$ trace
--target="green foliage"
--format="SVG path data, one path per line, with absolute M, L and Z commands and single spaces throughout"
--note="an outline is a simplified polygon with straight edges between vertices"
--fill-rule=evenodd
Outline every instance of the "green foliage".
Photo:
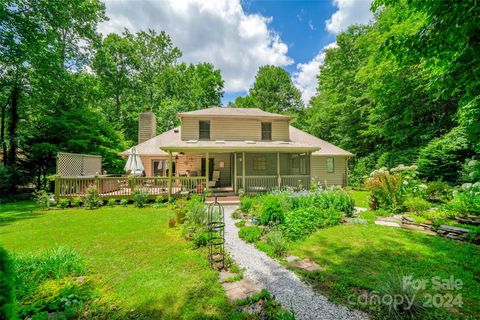
M 12 179 L 12 174 L 9 169 L 9 168 L 4 165 L 5 164 L 0 164 L 0 194 L 5 195 L 10 194 L 12 191 L 12 187 L 14 186 L 14 182 Z
M 440 181 L 435 181 L 427 183 L 427 187 L 425 191 L 427 200 L 434 202 L 446 202 L 448 201 L 452 198 L 453 194 L 452 196 L 453 189 L 446 182 Z
M 463 181 L 473 183 L 480 182 L 480 161 L 479 161 L 475 159 L 467 159 L 463 167 L 461 172 Z
M 418 288 L 415 287 L 411 284 L 406 284 L 403 279 L 407 276 L 395 276 L 387 277 L 380 288 L 379 291 L 381 297 L 390 297 L 382 300 L 383 302 L 381 306 L 387 318 L 392 319 L 411 319 L 418 315 L 424 308 L 423 296 Z M 388 299 L 394 297 L 394 299 Z
M 174 208 L 176 217 L 176 221 L 180 224 L 183 224 L 185 220 L 185 218 L 188 212 L 189 208 L 189 204 L 187 200 L 185 199 L 178 199 L 175 201 Z
M 472 149 L 464 131 L 459 128 L 456 128 L 447 134 L 439 138 L 434 139 L 430 143 L 420 150 L 417 162 L 418 164 L 418 169 L 421 177 L 433 179 L 441 179 L 453 183 L 459 182 L 461 176 L 459 174 L 462 168 L 462 164 L 465 160 L 467 158 L 472 155 Z
M 237 226 L 239 228 L 244 227 L 246 223 L 246 220 L 242 220 L 235 222 L 235 226 Z
M 334 209 L 324 209 L 316 207 L 302 207 L 286 213 L 285 217 L 285 221 L 282 227 L 285 236 L 291 240 L 297 240 L 305 237 L 320 228 L 336 225 L 340 223 L 342 217 L 342 213 Z
M 267 195 L 262 199 L 263 203 L 260 212 L 260 221 L 263 225 L 267 225 L 271 223 L 275 224 L 277 223 L 281 224 L 284 220 L 284 213 L 281 200 L 279 196 L 271 195 Z
M 82 202 L 82 198 L 80 197 L 73 197 L 71 200 L 71 206 L 74 207 L 80 207 Z
M 294 85 L 288 72 L 281 67 L 269 65 L 259 67 L 253 86 L 246 97 L 238 97 L 233 103 L 229 104 L 236 107 L 251 108 L 255 107 L 269 112 L 278 113 L 286 113 L 302 117 L 304 109 L 300 91 Z
M 342 189 L 335 189 L 330 191 L 316 192 L 303 196 L 296 196 L 289 198 L 290 206 L 291 209 L 295 209 L 305 207 L 314 206 L 320 209 L 333 209 L 345 213 L 345 215 L 349 216 L 353 215 L 355 203 L 353 198 L 349 193 Z
M 198 228 L 200 229 L 197 229 L 192 239 L 193 241 L 194 248 L 198 248 L 206 246 L 208 243 L 209 236 L 207 231 L 203 228 Z
M 263 231 L 264 230 L 260 227 L 256 226 L 248 226 L 240 229 L 239 233 L 239 237 L 247 242 L 252 243 L 259 241 L 262 235 Z
M 480 215 L 480 183 L 478 182 L 474 184 L 464 184 L 461 191 L 457 192 L 453 200 L 446 205 L 446 209 L 458 214 L 465 215 L 473 214 L 474 215 Z
M 243 196 L 240 200 L 240 210 L 244 213 L 248 214 L 252 208 L 255 202 L 255 198 L 247 196 Z
M 186 215 L 186 220 L 188 224 L 196 226 L 205 226 L 207 217 L 207 211 L 205 205 L 202 201 L 192 201 L 192 199 L 189 203 L 188 207 L 188 211 Z
M 129 199 L 121 199 L 120 201 L 120 205 L 124 207 L 125 207 L 127 206 L 129 201 L 127 200 Z
M 58 200 L 58 204 L 57 206 L 61 208 L 62 209 L 63 209 L 67 208 L 69 204 L 69 200 L 65 198 L 61 198 Z
M 84 201 L 82 201 L 85 207 L 89 208 L 91 210 L 99 207 L 102 205 L 102 201 L 99 196 L 98 191 L 96 186 L 92 185 L 86 189 L 85 197 L 84 195 L 83 200 Z
M 403 182 L 404 180 L 402 176 L 396 173 L 390 173 L 385 170 L 379 170 L 372 173 L 371 177 L 366 181 L 365 186 L 371 191 L 372 195 L 378 202 L 380 207 L 394 212 L 400 210 L 404 200 L 405 194 L 403 187 Z
M 14 261 L 16 269 L 18 273 L 17 280 L 17 293 L 19 304 L 19 314 L 22 319 L 28 317 L 40 317 L 50 312 L 56 312 L 57 316 L 69 319 L 78 317 L 88 309 L 86 305 L 91 305 L 97 294 L 92 282 L 85 275 L 85 268 L 83 260 L 71 249 L 61 247 L 56 249 L 33 254 L 16 257 Z M 76 277 L 82 277 L 82 281 L 78 281 Z
M 133 196 L 133 202 L 135 207 L 141 208 L 145 207 L 148 201 L 148 198 L 149 194 L 147 189 L 140 187 L 136 187 L 132 194 Z
M 283 235 L 283 233 L 281 229 L 277 228 L 272 230 L 271 230 L 266 234 L 266 238 L 267 244 L 271 245 L 274 249 L 274 253 L 278 256 L 282 256 L 286 251 L 287 247 L 287 241 Z
M 34 197 L 36 201 L 39 208 L 48 210 L 50 207 L 52 201 L 51 200 L 51 195 L 44 190 L 38 190 L 34 192 Z
M 109 198 L 107 202 L 108 206 L 113 207 L 117 204 L 116 201 L 117 200 L 113 198 Z
M 15 273 L 12 261 L 6 250 L 0 246 L 0 319 L 17 319 L 17 314 L 15 296 Z
M 406 198 L 404 202 L 404 206 L 406 207 L 407 211 L 415 213 L 421 213 L 429 209 L 432 205 L 427 201 L 421 198 L 409 197 L 410 198 Z

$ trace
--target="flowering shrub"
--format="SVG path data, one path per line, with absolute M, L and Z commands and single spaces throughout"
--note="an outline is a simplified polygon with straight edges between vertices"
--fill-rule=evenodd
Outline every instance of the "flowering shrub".
M 393 211 L 397 211 L 401 209 L 405 197 L 404 180 L 402 176 L 394 172 L 390 173 L 387 168 L 382 168 L 373 172 L 365 184 L 366 188 L 372 193 L 372 197 L 378 201 L 378 207 Z
M 455 193 L 455 196 L 453 200 L 447 204 L 446 208 L 459 214 L 467 214 L 480 215 L 480 182 L 474 183 L 476 184 L 466 183 L 462 185 L 462 190 Z

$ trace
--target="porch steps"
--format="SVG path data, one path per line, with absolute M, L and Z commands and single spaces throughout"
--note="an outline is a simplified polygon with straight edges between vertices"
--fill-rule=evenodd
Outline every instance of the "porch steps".
M 227 195 L 223 196 L 217 196 L 217 199 L 218 203 L 226 205 L 230 205 L 239 204 L 240 202 L 239 196 L 233 195 Z M 210 197 L 206 199 L 205 203 L 208 204 L 215 202 L 215 197 Z

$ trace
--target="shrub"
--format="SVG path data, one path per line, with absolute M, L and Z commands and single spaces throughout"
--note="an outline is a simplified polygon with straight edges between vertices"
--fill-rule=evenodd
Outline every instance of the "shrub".
M 186 215 L 186 219 L 189 224 L 197 226 L 204 226 L 206 222 L 207 216 L 207 212 L 204 203 L 195 201 L 189 205 L 189 209 Z
M 40 319 L 45 319 L 47 313 L 55 313 L 59 319 L 75 319 L 84 317 L 90 318 L 84 315 L 85 310 L 89 308 L 84 305 L 92 302 L 97 294 L 90 281 L 86 278 L 80 282 L 75 278 L 80 276 L 85 277 L 85 266 L 82 259 L 73 251 L 69 249 L 60 247 L 54 250 L 50 250 L 38 253 L 15 257 L 14 264 L 18 273 L 17 278 L 17 292 L 19 304 L 19 315 L 21 319 L 27 318 Z
M 427 210 L 431 207 L 431 204 L 427 201 L 421 198 L 409 197 L 411 198 L 407 198 L 404 202 L 404 205 L 409 212 L 417 213 L 418 214 Z
M 0 247 L 0 319 L 16 319 L 15 287 L 15 276 L 13 263 L 8 254 L 6 250 L 2 247 Z
M 243 213 L 250 213 L 250 211 L 254 205 L 255 199 L 252 197 L 245 196 L 241 198 L 240 203 L 240 208 Z
M 284 219 L 284 214 L 281 201 L 279 196 L 273 195 L 267 195 L 263 200 L 263 204 L 261 208 L 260 217 L 260 222 L 264 225 L 271 223 L 283 223 Z
M 251 226 L 247 227 L 244 227 L 240 229 L 239 233 L 239 237 L 247 242 L 252 243 L 259 241 L 261 237 L 263 230 L 262 228 L 255 226 Z
M 79 197 L 75 197 L 73 198 L 72 198 L 71 202 L 71 206 L 74 207 L 80 207 L 82 202 L 82 199 Z
M 300 208 L 286 213 L 285 217 L 285 221 L 283 225 L 283 229 L 285 236 L 292 240 L 300 239 L 310 234 L 319 228 L 339 224 L 342 217 L 342 213 L 332 209 L 323 209 L 315 207 L 309 207 L 305 208 Z
M 102 203 L 99 197 L 97 188 L 93 185 L 92 185 L 87 188 L 86 193 L 83 199 L 84 204 L 87 208 L 92 209 L 101 206 Z
M 285 253 L 286 249 L 286 246 L 287 242 L 283 235 L 283 232 L 279 229 L 274 229 L 267 233 L 266 236 L 267 243 L 273 247 L 274 248 L 274 252 L 277 256 L 281 256 Z
M 188 211 L 188 203 L 186 199 L 178 199 L 175 201 L 174 208 L 176 217 L 176 221 L 180 224 L 183 224 L 185 220 L 186 215 Z
M 194 235 L 192 241 L 193 239 L 193 244 L 195 248 L 198 248 L 206 246 L 208 243 L 208 233 L 203 229 L 199 229 Z
M 365 185 L 367 188 L 378 201 L 378 207 L 393 211 L 397 211 L 400 210 L 404 200 L 403 181 L 402 176 L 396 173 L 390 173 L 383 168 L 374 172 L 373 172 L 370 178 L 366 181 Z
M 239 228 L 244 227 L 246 223 L 246 220 L 242 220 L 235 222 L 235 226 L 237 226 Z
M 59 206 L 62 210 L 63 209 L 67 208 L 69 204 L 69 200 L 65 198 L 60 198 L 62 199 L 59 199 L 58 204 L 58 208 Z
M 124 207 L 125 207 L 127 206 L 129 201 L 127 200 L 129 199 L 121 199 L 120 201 L 120 205 Z
M 107 206 L 114 207 L 116 204 L 116 200 L 112 198 L 110 198 L 107 203 L 109 205 Z
M 145 207 L 148 201 L 149 192 L 144 188 L 138 187 L 134 190 L 133 194 L 133 198 L 134 206 L 140 208 L 141 208 Z
M 433 182 L 427 183 L 426 194 L 426 196 L 427 200 L 435 202 L 447 202 L 452 199 L 452 189 L 446 182 L 440 181 L 435 181 Z
M 382 299 L 382 304 L 381 305 L 385 314 L 387 319 L 414 319 L 424 308 L 423 295 L 412 285 L 404 282 L 402 276 L 393 276 L 382 282 L 382 285 L 379 291 L 381 297 L 388 297 L 388 299 Z M 394 300 L 390 298 L 394 296 Z
M 38 205 L 41 209 L 49 209 L 51 200 L 50 199 L 50 195 L 44 190 L 38 190 L 34 193 L 34 197 Z
M 288 198 L 290 203 L 289 210 L 313 206 L 324 209 L 333 209 L 337 211 L 342 211 L 348 216 L 352 216 L 354 212 L 354 201 L 352 197 L 349 193 L 342 189 L 337 189 L 330 191 L 316 192 L 305 195 L 296 196 L 292 196 Z
M 468 157 L 473 153 L 468 140 L 464 131 L 461 127 L 456 127 L 443 136 L 432 140 L 424 147 L 420 150 L 417 162 L 420 176 L 429 180 L 440 179 L 450 182 L 459 182 L 459 177 L 458 172 L 462 169 L 462 165 L 467 157 Z
M 155 207 L 157 208 L 161 208 L 165 206 L 166 205 L 165 203 L 165 199 L 166 201 L 165 197 L 161 196 L 157 196 L 155 199 Z
M 474 215 L 480 215 L 480 182 L 473 185 L 469 184 L 464 184 L 462 192 L 457 192 L 453 200 L 449 202 L 446 206 L 447 210 L 452 211 L 458 214 L 465 215 L 473 214 Z

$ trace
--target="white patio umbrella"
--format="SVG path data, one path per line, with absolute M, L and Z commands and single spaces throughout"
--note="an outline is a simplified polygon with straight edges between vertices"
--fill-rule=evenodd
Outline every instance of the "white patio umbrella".
M 127 162 L 124 168 L 126 172 L 130 172 L 132 174 L 136 176 L 139 176 L 143 174 L 144 168 L 142 161 L 135 147 L 130 148 L 130 153 L 128 157 Z

